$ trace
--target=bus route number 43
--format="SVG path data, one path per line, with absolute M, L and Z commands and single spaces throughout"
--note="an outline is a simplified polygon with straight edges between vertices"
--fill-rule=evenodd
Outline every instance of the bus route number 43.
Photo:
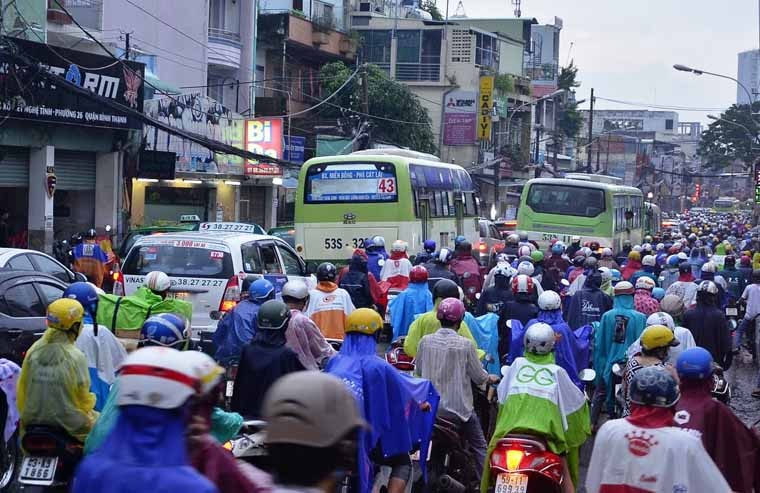
M 379 193 L 386 193 L 390 194 L 395 193 L 396 189 L 395 184 L 395 180 L 392 178 L 382 178 L 378 180 L 377 189 Z

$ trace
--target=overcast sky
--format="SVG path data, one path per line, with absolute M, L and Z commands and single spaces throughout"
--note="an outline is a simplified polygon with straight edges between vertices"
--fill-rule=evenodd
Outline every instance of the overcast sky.
M 583 84 L 577 91 L 578 99 L 588 99 L 590 89 L 594 86 L 596 95 L 609 98 L 651 104 L 697 108 L 725 108 L 736 101 L 736 87 L 733 82 L 709 76 L 699 77 L 671 69 L 674 62 L 736 77 L 738 52 L 758 48 L 758 0 L 522 0 L 522 17 L 535 17 L 542 24 L 553 23 L 554 16 L 562 18 L 565 24 L 561 34 L 560 64 L 565 65 L 572 42 L 571 57 L 580 68 L 579 77 Z M 514 17 L 511 0 L 462 0 L 466 14 L 470 18 Z M 707 122 L 706 114 L 719 112 L 711 110 L 698 112 L 679 111 L 681 121 L 697 120 Z M 636 108 L 597 100 L 597 107 L 603 109 L 635 109 Z M 454 14 L 459 0 L 450 0 L 450 15 Z M 443 13 L 446 0 L 437 0 Z

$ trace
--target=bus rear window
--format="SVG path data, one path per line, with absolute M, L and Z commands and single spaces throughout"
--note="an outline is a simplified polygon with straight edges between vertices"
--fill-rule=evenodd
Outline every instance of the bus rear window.
M 123 272 L 128 275 L 144 275 L 152 271 L 161 271 L 172 277 L 191 277 L 227 279 L 234 275 L 231 254 L 211 244 L 192 246 L 183 246 L 168 244 L 148 244 L 132 249 L 124 264 Z
M 586 217 L 596 217 L 605 210 L 605 191 L 600 189 L 554 184 L 533 184 L 530 188 L 527 199 L 527 204 L 534 212 L 551 214 Z
M 304 203 L 309 204 L 332 203 L 353 203 L 398 202 L 398 185 L 395 167 L 389 163 L 338 163 L 314 165 L 308 170 L 305 182 Z

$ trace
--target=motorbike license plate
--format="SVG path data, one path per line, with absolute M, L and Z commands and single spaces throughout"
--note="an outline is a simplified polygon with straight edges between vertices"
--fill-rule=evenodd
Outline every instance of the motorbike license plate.
M 232 397 L 234 388 L 234 380 L 228 380 L 226 383 L 226 391 L 225 393 L 226 397 Z
M 506 474 L 499 474 L 496 483 L 494 493 L 527 493 L 528 479 L 529 479 L 527 475 L 518 473 L 510 473 Z
M 55 475 L 58 457 L 46 457 L 26 456 L 23 460 L 18 479 L 20 483 L 27 484 L 47 486 L 53 483 Z
M 738 309 L 734 307 L 727 307 L 726 310 L 726 316 L 737 316 L 738 314 Z
M 167 298 L 170 299 L 176 299 L 185 300 L 189 297 L 189 293 L 187 292 L 170 292 L 168 293 L 167 294 Z

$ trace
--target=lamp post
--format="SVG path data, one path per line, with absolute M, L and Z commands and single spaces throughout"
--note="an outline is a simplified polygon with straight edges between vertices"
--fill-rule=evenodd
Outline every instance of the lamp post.
M 703 75 L 709 75 L 733 81 L 735 83 L 744 90 L 748 98 L 749 109 L 751 120 L 752 118 L 752 108 L 753 98 L 748 88 L 737 79 L 727 75 L 715 73 L 699 69 L 697 69 L 680 64 L 674 64 L 673 68 L 678 71 L 693 73 L 698 76 Z

